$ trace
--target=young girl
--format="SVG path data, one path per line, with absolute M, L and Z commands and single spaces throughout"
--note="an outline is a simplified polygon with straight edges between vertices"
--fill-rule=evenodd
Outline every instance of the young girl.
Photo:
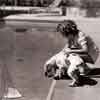
M 70 64 L 68 68 L 67 73 L 68 74 L 71 79 L 72 77 L 73 82 L 69 85 L 72 86 L 78 86 L 80 84 L 79 79 L 79 74 L 80 70 L 78 69 L 83 68 L 83 71 L 85 66 L 86 68 L 86 62 L 91 63 L 93 63 L 92 58 L 89 56 L 88 51 L 87 38 L 85 34 L 79 30 L 78 30 L 77 26 L 75 22 L 71 20 L 67 20 L 65 21 L 61 24 L 58 25 L 57 30 L 69 41 L 66 44 L 65 48 L 62 51 L 66 53 L 67 54 L 72 55 L 68 57 L 68 59 L 70 62 Z M 75 56 L 76 55 L 79 57 L 75 58 Z
M 59 53 L 55 55 L 50 59 L 46 62 L 45 67 L 46 68 L 48 69 L 48 67 L 46 66 L 50 65 L 49 69 L 50 68 L 52 69 L 54 67 L 50 67 L 55 65 L 58 66 L 58 67 L 59 70 L 56 70 L 56 74 L 54 76 L 55 78 L 59 76 L 61 76 L 61 69 L 65 67 L 67 68 L 67 72 L 68 76 L 74 81 L 68 86 L 72 86 L 72 87 L 80 85 L 79 77 L 80 75 L 80 69 L 82 69 L 84 73 L 85 68 L 87 67 L 86 65 L 87 61 L 89 63 L 94 63 L 88 52 L 89 51 L 88 48 L 87 37 L 84 33 L 79 30 L 78 30 L 77 26 L 75 22 L 71 20 L 66 20 L 60 24 L 58 24 L 57 29 L 57 31 L 61 33 L 62 35 L 63 36 L 68 40 L 63 50 Z M 67 64 L 68 62 L 69 60 L 69 64 Z

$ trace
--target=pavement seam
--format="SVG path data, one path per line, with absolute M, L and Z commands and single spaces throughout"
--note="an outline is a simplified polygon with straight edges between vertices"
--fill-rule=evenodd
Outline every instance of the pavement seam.
M 57 80 L 53 80 L 50 87 L 46 100 L 53 100 L 54 92 L 54 91 L 56 84 Z

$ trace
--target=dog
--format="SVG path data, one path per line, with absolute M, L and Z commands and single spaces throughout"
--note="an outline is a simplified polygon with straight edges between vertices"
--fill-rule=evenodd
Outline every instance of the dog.
M 60 52 L 58 53 L 52 57 L 48 60 L 46 62 L 44 66 L 44 72 L 46 77 L 54 77 L 59 76 L 59 77 L 63 76 L 66 72 L 68 65 L 69 61 L 67 60 L 67 56 L 68 55 L 64 54 L 64 52 Z
M 65 54 L 65 53 L 61 51 L 61 52 L 58 53 L 52 57 L 48 60 L 46 62 L 44 66 L 44 70 L 46 78 L 47 77 L 51 77 L 58 78 L 56 79 L 63 77 L 61 76 L 67 75 L 67 71 L 69 67 L 70 67 L 70 68 L 74 66 L 75 67 L 79 70 L 79 72 L 81 75 L 87 72 L 86 70 L 88 69 L 89 70 L 88 66 L 87 66 L 85 62 L 84 64 L 84 60 L 77 54 L 73 53 L 69 54 Z

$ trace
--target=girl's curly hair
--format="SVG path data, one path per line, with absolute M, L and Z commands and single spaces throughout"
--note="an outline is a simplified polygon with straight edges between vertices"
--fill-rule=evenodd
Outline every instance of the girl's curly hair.
M 69 34 L 73 34 L 74 35 L 78 34 L 78 31 L 76 23 L 72 20 L 64 20 L 63 22 L 57 25 L 57 31 L 61 33 L 62 35 L 67 37 Z

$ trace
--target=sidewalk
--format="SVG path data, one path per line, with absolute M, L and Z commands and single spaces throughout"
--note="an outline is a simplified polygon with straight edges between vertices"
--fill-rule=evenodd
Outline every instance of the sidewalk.
M 9 21 L 16 21 L 14 20 L 21 21 L 36 21 L 34 22 L 39 21 L 44 21 L 48 22 L 46 21 L 57 22 L 62 21 L 68 19 L 78 20 L 82 20 L 89 21 L 87 20 L 92 21 L 96 20 L 94 21 L 100 20 L 100 17 L 97 18 L 93 17 L 95 18 L 92 17 L 88 18 L 88 17 L 74 16 L 62 16 L 58 14 L 50 13 L 40 13 L 36 14 L 22 14 L 10 15 L 4 18 L 4 20 Z
M 43 7 L 30 7 L 18 6 L 4 6 L 6 5 L 0 7 L 1 10 L 5 10 L 12 11 L 10 10 L 15 11 L 22 11 L 27 10 L 27 11 L 31 9 L 38 9 L 39 10 Z
M 70 80 L 62 80 L 57 82 L 54 93 L 53 100 L 67 100 L 65 99 L 70 100 L 100 100 L 100 94 L 99 96 L 100 90 L 99 86 L 100 87 L 99 81 L 100 83 L 100 79 L 98 79 L 98 84 L 99 85 L 95 86 L 86 85 L 82 87 L 77 87 L 71 88 L 73 87 L 68 87 L 69 81 Z M 97 79 L 96 80 L 97 82 Z
M 54 31 L 56 28 L 57 24 L 65 20 L 70 19 L 74 20 L 78 25 L 79 27 L 79 29 L 81 29 L 86 32 L 90 34 L 91 33 L 93 33 L 98 32 L 99 34 L 100 29 L 99 31 L 100 27 L 99 29 L 100 23 L 100 17 L 96 18 L 91 18 L 81 17 L 67 16 L 53 15 L 45 13 L 41 13 L 43 14 L 23 14 L 11 15 L 4 18 L 4 20 L 7 26 L 16 27 L 23 27 L 27 29 L 30 27 L 31 28 L 38 28 L 36 27 L 43 28 L 49 28 L 47 29 L 52 28 Z

